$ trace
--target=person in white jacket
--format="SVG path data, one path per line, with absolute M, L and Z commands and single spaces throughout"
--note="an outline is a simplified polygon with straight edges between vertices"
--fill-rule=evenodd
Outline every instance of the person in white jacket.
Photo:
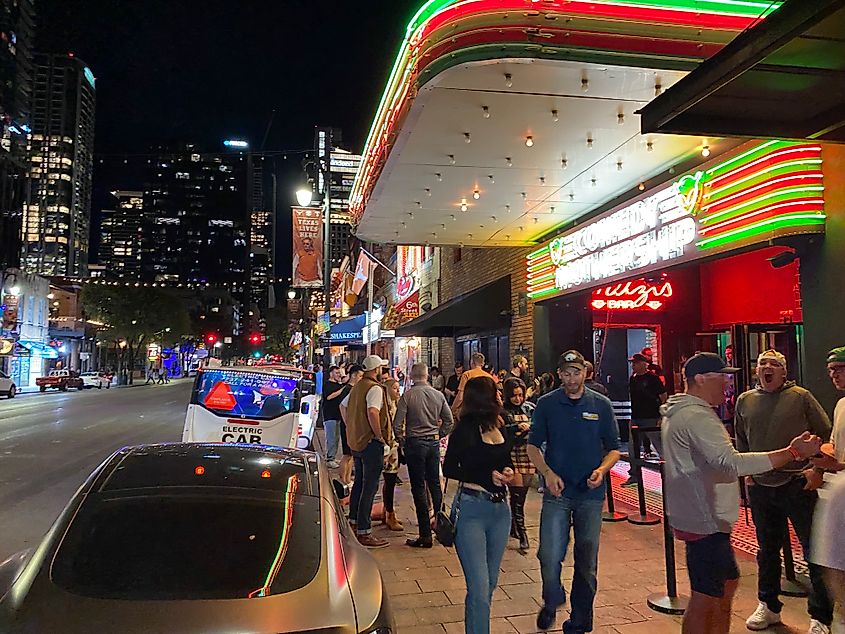
M 664 448 L 667 519 L 677 538 L 686 542 L 686 558 L 692 593 L 690 604 L 684 615 L 682 633 L 687 634 L 728 634 L 730 630 L 731 608 L 739 577 L 739 571 L 730 541 L 730 532 L 739 515 L 738 478 L 764 472 L 783 466 L 800 457 L 805 458 L 818 455 L 821 439 L 807 432 L 794 439 L 787 448 L 769 452 L 741 453 L 736 451 L 721 421 L 713 409 L 723 403 L 727 377 L 739 370 L 727 366 L 718 354 L 698 353 L 688 360 L 684 367 L 686 392 L 671 397 L 663 407 L 662 439 Z

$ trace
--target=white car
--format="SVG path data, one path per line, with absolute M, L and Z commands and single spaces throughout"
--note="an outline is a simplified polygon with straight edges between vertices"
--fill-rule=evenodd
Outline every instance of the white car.
M 110 381 L 107 377 L 103 376 L 96 372 L 86 372 L 80 374 L 80 377 L 83 381 L 83 389 L 89 389 L 94 388 L 101 389 L 104 387 L 109 390 L 110 386 Z
M 9 376 L 1 371 L 0 372 L 0 395 L 4 395 L 10 399 L 15 397 L 17 389 L 15 384 Z

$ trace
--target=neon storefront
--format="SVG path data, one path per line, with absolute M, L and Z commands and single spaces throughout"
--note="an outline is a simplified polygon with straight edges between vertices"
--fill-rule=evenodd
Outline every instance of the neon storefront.
M 821 247 L 826 222 L 825 155 L 834 151 L 814 143 L 796 143 L 772 140 L 748 143 L 630 201 L 607 211 L 550 239 L 526 258 L 526 292 L 535 303 L 535 346 L 539 362 L 552 367 L 552 354 L 541 360 L 542 351 L 576 347 L 590 352 L 597 363 L 597 376 L 608 385 L 614 402 L 627 400 L 628 357 L 649 347 L 671 390 L 681 390 L 680 372 L 685 359 L 700 349 L 727 355 L 742 368 L 738 389 L 750 384 L 753 359 L 765 348 L 776 347 L 788 357 L 791 375 L 801 380 L 804 339 L 801 258 Z

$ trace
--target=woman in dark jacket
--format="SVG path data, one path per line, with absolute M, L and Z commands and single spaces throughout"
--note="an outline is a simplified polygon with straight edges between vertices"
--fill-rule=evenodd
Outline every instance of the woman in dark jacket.
M 465 602 L 465 633 L 470 634 L 490 634 L 490 607 L 507 541 L 511 518 L 507 502 L 507 486 L 514 475 L 511 457 L 512 443 L 505 429 L 501 414 L 501 400 L 493 377 L 480 376 L 467 380 L 459 418 L 449 440 L 442 471 L 446 477 L 461 482 L 452 505 L 452 516 L 456 526 L 455 545 L 466 581 L 467 591 Z
M 537 472 L 527 453 L 527 440 L 530 427 L 530 411 L 525 400 L 526 386 L 522 379 L 513 376 L 504 382 L 503 415 L 506 430 L 514 445 L 511 454 L 515 472 L 514 477 L 508 487 L 510 494 L 510 503 L 512 518 L 511 537 L 518 538 L 520 552 L 526 555 L 530 546 L 525 525 L 525 504 L 531 476 Z

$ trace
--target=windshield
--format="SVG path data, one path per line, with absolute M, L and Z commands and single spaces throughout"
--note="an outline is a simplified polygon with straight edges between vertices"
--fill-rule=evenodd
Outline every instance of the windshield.
M 255 598 L 286 593 L 307 585 L 315 576 L 319 567 L 321 547 L 320 499 L 298 493 L 299 479 L 291 478 L 289 487 L 273 498 L 203 497 L 193 495 L 173 496 L 114 498 L 100 494 L 90 497 L 72 524 L 58 551 L 52 567 L 52 579 L 59 586 L 73 593 L 99 598 L 139 600 L 182 600 Z
M 222 416 L 236 416 L 261 420 L 268 420 L 299 409 L 299 377 L 283 373 L 252 372 L 243 370 L 205 369 L 197 376 L 191 402 Z

